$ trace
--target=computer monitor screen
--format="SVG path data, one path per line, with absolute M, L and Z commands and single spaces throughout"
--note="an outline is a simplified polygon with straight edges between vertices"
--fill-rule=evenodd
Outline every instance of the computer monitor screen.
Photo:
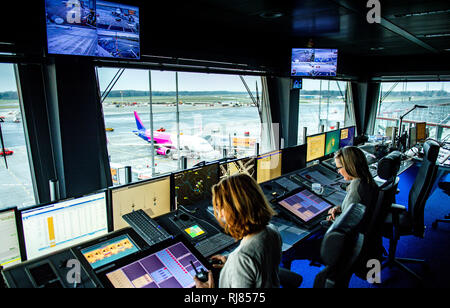
M 197 202 L 207 199 L 212 197 L 212 186 L 218 183 L 219 179 L 219 166 L 218 162 L 213 164 L 207 165 L 200 167 L 182 171 L 174 174 L 174 178 L 175 194 L 178 205 L 188 206 L 193 205 Z
M 21 210 L 21 215 L 27 259 L 33 259 L 80 243 L 108 233 L 107 205 L 105 192 L 101 192 L 83 197 L 35 207 L 28 209 Z
M 111 188 L 111 195 L 112 216 L 113 224 L 113 230 L 115 231 L 129 226 L 127 222 L 121 217 L 124 215 L 141 209 L 145 211 L 147 215 L 153 218 L 169 213 L 171 210 L 171 185 L 170 176 L 147 181 L 119 187 Z
M 286 148 L 282 150 L 282 174 L 286 174 L 306 167 L 306 151 L 307 147 L 305 143 L 304 145 L 300 145 Z
M 351 127 L 341 129 L 340 134 L 340 143 L 339 147 L 342 148 L 346 146 L 353 146 L 354 142 L 355 132 L 355 127 L 353 126 Z
M 325 156 L 331 154 L 335 152 L 339 149 L 340 145 L 340 130 L 334 130 L 336 131 L 331 131 L 326 133 L 325 153 Z
M 191 288 L 195 286 L 194 277 L 196 274 L 195 270 L 200 272 L 201 270 L 208 271 L 208 269 L 195 252 L 189 249 L 187 245 L 181 241 L 173 241 L 156 251 L 152 249 L 145 253 L 129 260 L 125 260 L 116 268 L 110 271 L 105 271 L 100 278 L 105 285 L 117 288 Z
M 220 179 L 239 173 L 244 173 L 249 175 L 252 177 L 256 180 L 256 160 L 253 156 L 249 158 L 244 158 L 224 163 L 220 165 Z
M 422 122 L 420 123 L 416 123 L 416 140 L 417 142 L 421 142 L 425 141 L 426 137 L 426 122 Z
M 47 50 L 49 54 L 102 57 L 109 58 L 140 59 L 140 16 L 138 7 L 116 2 L 88 0 L 45 0 L 47 39 Z
M 325 49 L 303 48 L 292 48 L 291 69 L 291 76 L 336 76 L 338 51 L 337 49 Z
M 96 269 L 117 260 L 134 253 L 140 251 L 140 249 L 127 234 L 124 234 L 119 236 L 91 246 L 81 249 L 81 254 L 85 257 L 86 261 L 90 264 L 93 269 Z
M 292 213 L 303 222 L 307 223 L 308 222 L 331 208 L 333 205 L 327 202 L 323 199 L 306 189 L 301 191 L 278 202 L 280 206 Z
M 320 134 L 311 136 L 307 136 L 306 145 L 307 143 L 307 150 L 306 161 L 309 162 L 320 158 L 324 156 L 325 154 L 325 147 L 326 135 L 327 134 L 324 133 Z
M 257 157 L 257 184 L 269 181 L 273 179 L 281 176 L 282 164 L 282 154 L 281 150 L 274 151 L 264 154 Z
M 20 263 L 22 259 L 20 250 L 19 237 L 16 218 L 16 209 L 8 209 L 0 211 L 0 265 L 5 268 L 7 268 L 13 265 Z

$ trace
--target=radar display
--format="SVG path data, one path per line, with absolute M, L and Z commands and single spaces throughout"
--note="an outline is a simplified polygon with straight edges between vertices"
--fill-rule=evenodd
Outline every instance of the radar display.
M 209 165 L 206 165 L 202 167 L 187 170 L 174 174 L 175 195 L 177 199 L 177 205 L 180 204 L 184 206 L 194 205 L 196 202 L 211 198 L 212 194 L 211 190 L 213 185 L 218 183 L 218 164 L 213 164 Z

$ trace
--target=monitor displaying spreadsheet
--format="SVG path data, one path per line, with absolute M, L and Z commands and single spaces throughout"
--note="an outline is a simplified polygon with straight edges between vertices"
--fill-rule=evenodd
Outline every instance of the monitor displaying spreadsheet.
M 257 173 L 256 171 L 257 179 L 257 183 L 259 184 L 273 179 L 281 176 L 282 172 L 282 151 L 280 150 L 275 151 L 260 155 L 257 158 Z
M 17 227 L 16 216 L 16 209 L 8 209 L 0 211 L 0 265 L 5 268 L 12 266 L 21 262 L 21 256 L 19 240 L 19 236 Z
M 161 178 L 135 183 L 120 187 L 111 188 L 111 201 L 112 209 L 113 229 L 114 231 L 130 226 L 122 217 L 125 214 L 142 209 L 149 217 L 154 218 L 169 213 L 171 210 L 171 203 L 170 199 L 171 193 L 171 183 L 170 176 L 166 176 Z
M 307 136 L 307 145 L 306 162 L 310 162 L 317 159 L 322 158 L 325 154 L 325 148 L 326 134 L 324 133 L 323 133 L 311 136 Z
M 107 204 L 105 192 L 101 192 L 90 195 L 49 204 L 21 210 L 21 219 L 23 228 L 26 254 L 28 259 L 33 259 L 80 243 L 108 233 Z

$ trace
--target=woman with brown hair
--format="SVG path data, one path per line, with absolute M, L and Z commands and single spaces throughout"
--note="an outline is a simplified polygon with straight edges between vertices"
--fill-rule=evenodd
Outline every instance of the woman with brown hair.
M 269 222 L 275 213 L 265 198 L 261 189 L 254 179 L 245 174 L 237 174 L 223 179 L 212 188 L 214 213 L 216 218 L 227 233 L 236 239 L 241 241 L 239 246 L 226 257 L 218 255 L 212 257 L 213 260 L 220 260 L 222 264 L 213 266 L 220 269 L 219 288 L 280 288 L 279 272 L 282 250 L 282 241 L 279 232 Z M 197 288 L 210 288 L 215 287 L 211 271 L 208 282 L 203 283 L 195 278 Z

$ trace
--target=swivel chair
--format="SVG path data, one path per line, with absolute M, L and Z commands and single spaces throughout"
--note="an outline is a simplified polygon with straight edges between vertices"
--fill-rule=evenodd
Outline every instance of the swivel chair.
M 358 258 L 362 248 L 364 240 L 364 235 L 358 231 L 364 216 L 366 208 L 363 204 L 355 203 L 350 205 L 348 209 L 338 217 L 325 234 L 321 244 L 321 257 L 323 262 L 326 266 L 323 270 L 316 275 L 313 288 L 347 288 L 354 271 L 353 271 L 355 262 Z
M 397 258 L 395 255 L 398 242 L 401 236 L 412 235 L 423 239 L 425 230 L 424 219 L 424 211 L 426 202 L 436 177 L 438 167 L 436 163 L 439 151 L 439 144 L 432 140 L 428 140 L 423 144 L 424 153 L 424 157 L 414 182 L 409 193 L 408 204 L 408 208 L 394 203 L 391 208 L 388 214 L 384 224 L 383 236 L 389 239 L 390 246 L 387 260 L 382 266 L 382 268 L 395 265 L 409 273 L 420 281 L 423 279 L 405 265 L 402 263 L 418 263 L 425 264 L 424 260 L 404 258 Z
M 377 171 L 378 177 L 385 181 L 379 188 L 376 202 L 369 208 L 366 211 L 365 217 L 361 227 L 361 231 L 365 237 L 364 245 L 355 266 L 355 275 L 360 278 L 366 280 L 368 271 L 367 261 L 373 259 L 382 261 L 384 255 L 388 255 L 383 246 L 383 228 L 385 220 L 389 213 L 392 203 L 394 203 L 399 181 L 398 172 L 400 168 L 401 160 L 401 153 L 398 151 L 394 151 L 382 158 L 378 163 Z

